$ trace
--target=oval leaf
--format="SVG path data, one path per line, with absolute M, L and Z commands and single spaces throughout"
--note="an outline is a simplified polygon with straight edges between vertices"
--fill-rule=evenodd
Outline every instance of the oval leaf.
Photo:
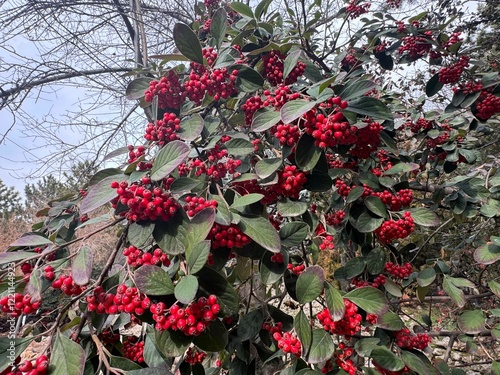
M 343 299 L 338 290 L 333 287 L 330 283 L 326 282 L 325 285 L 325 297 L 327 306 L 333 321 L 338 321 L 342 319 L 345 313 L 345 307 Z
M 135 283 L 138 289 L 142 292 L 149 295 L 168 295 L 174 293 L 174 286 L 167 272 L 155 265 L 143 265 L 135 271 L 134 276 Z
M 373 314 L 380 315 L 387 311 L 388 307 L 388 302 L 385 297 L 382 291 L 379 290 L 372 287 L 361 287 L 363 288 L 358 288 L 347 293 L 344 297 L 352 302 L 367 312 Z
M 459 327 L 464 333 L 471 334 L 477 334 L 485 329 L 485 319 L 482 311 L 478 310 L 473 310 L 471 311 L 465 311 L 460 314 L 457 318 L 457 322 Z
M 151 180 L 158 181 L 166 177 L 176 169 L 179 165 L 185 161 L 190 152 L 189 146 L 181 141 L 173 141 L 166 144 L 158 153 L 154 162 L 153 167 L 151 171 Z
M 228 340 L 228 334 L 227 330 L 224 325 L 220 320 L 214 320 L 208 327 L 206 331 L 199 335 L 194 337 L 193 343 L 201 349 L 205 351 L 213 352 L 217 352 L 224 349 L 226 347 Z
M 83 375 L 85 367 L 86 356 L 83 348 L 72 340 L 60 333 L 56 337 L 51 357 L 50 366 L 50 373 L 56 375 Z
M 204 65 L 203 57 L 202 48 L 199 41 L 197 36 L 191 28 L 185 24 L 181 23 L 174 24 L 173 35 L 174 42 L 180 53 L 191 60 L 195 62 Z
M 303 214 L 307 211 L 308 207 L 306 202 L 296 201 L 286 198 L 278 201 L 277 206 L 278 212 L 281 216 L 286 217 L 295 217 L 299 216 Z
M 332 357 L 335 348 L 332 337 L 329 333 L 322 329 L 315 329 L 312 333 L 312 337 L 311 348 L 309 353 L 307 357 L 307 362 L 314 364 L 318 363 L 323 362 Z
M 298 277 L 296 287 L 296 294 L 298 302 L 304 304 L 312 301 L 318 297 L 322 293 L 325 280 L 324 272 L 322 268 L 318 266 L 309 267 Z
M 190 274 L 194 274 L 203 268 L 207 261 L 210 253 L 211 246 L 211 241 L 206 240 L 200 242 L 195 245 L 188 251 L 186 251 L 187 265 L 188 271 Z
M 256 112 L 253 118 L 251 126 L 252 131 L 256 132 L 260 132 L 265 131 L 275 125 L 280 121 L 281 115 L 279 111 L 265 110 L 267 111 L 262 111 Z
M 241 216 L 239 226 L 241 230 L 259 245 L 268 250 L 275 253 L 280 252 L 281 248 L 281 241 L 278 233 L 269 221 L 262 217 L 251 217 Z
M 316 102 L 299 99 L 293 100 L 286 103 L 283 106 L 280 110 L 281 118 L 284 124 L 289 124 L 291 123 L 316 106 Z
M 189 117 L 185 117 L 181 120 L 180 125 L 180 131 L 176 133 L 180 139 L 187 141 L 192 141 L 196 139 L 202 132 L 204 127 L 204 120 L 201 115 L 197 113 Z
M 85 285 L 89 283 L 91 275 L 93 268 L 93 255 L 92 250 L 88 247 L 84 245 L 79 251 L 76 257 L 74 258 L 72 268 L 72 277 L 74 281 L 77 285 Z
M 281 241 L 282 246 L 291 247 L 300 245 L 302 241 L 306 238 L 309 233 L 309 228 L 308 224 L 304 222 L 294 221 L 295 222 L 290 222 L 281 227 L 279 233 Z
M 195 276 L 187 275 L 180 280 L 176 285 L 174 290 L 174 294 L 177 300 L 183 304 L 187 304 L 191 302 L 194 298 L 198 290 L 198 280 Z
M 264 179 L 270 176 L 281 166 L 282 162 L 283 161 L 279 158 L 272 158 L 268 159 L 263 159 L 258 161 L 255 166 L 255 172 L 260 179 Z
M 308 134 L 303 134 L 299 140 L 296 147 L 296 151 L 295 158 L 297 165 L 304 171 L 311 171 L 315 167 L 319 160 L 321 156 L 321 150 L 315 145 L 315 141 L 313 137 Z

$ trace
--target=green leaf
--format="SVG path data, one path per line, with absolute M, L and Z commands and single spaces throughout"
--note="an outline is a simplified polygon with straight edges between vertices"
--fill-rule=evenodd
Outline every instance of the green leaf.
M 255 15 L 256 19 L 261 19 L 261 16 L 264 15 L 272 2 L 272 0 L 263 0 L 256 6 L 255 11 Z
M 191 28 L 185 24 L 181 23 L 175 23 L 173 31 L 173 36 L 174 42 L 177 48 L 181 54 L 190 59 L 190 60 L 203 65 L 203 57 L 202 48 L 197 36 Z
M 195 276 L 191 275 L 187 275 L 182 277 L 180 281 L 175 285 L 174 294 L 178 301 L 184 304 L 189 304 L 195 297 L 198 290 L 199 285 L 198 280 Z
M 487 243 L 477 248 L 474 253 L 474 259 L 479 263 L 485 265 L 493 264 L 500 259 L 500 246 L 492 242 L 487 242 Z
M 144 97 L 145 91 L 149 89 L 149 85 L 152 80 L 151 78 L 140 77 L 133 80 L 127 85 L 126 92 L 126 98 L 130 100 L 135 100 L 140 99 Z
M 304 304 L 312 301 L 318 297 L 322 292 L 325 281 L 325 277 L 323 269 L 319 266 L 313 266 L 306 268 L 304 272 L 298 277 L 296 285 L 296 291 L 297 299 L 299 303 Z
M 210 26 L 210 33 L 216 41 L 216 46 L 219 50 L 224 39 L 226 32 L 227 16 L 227 11 L 223 8 L 218 8 L 212 18 Z
M 306 224 L 308 223 L 297 221 L 287 223 L 282 227 L 280 229 L 279 233 L 281 241 L 281 245 L 287 247 L 291 247 L 300 245 L 305 238 L 306 238 L 309 233 L 309 226 Z
M 180 131 L 176 132 L 176 135 L 181 139 L 185 141 L 191 141 L 195 140 L 199 136 L 200 136 L 203 130 L 204 126 L 204 119 L 197 113 L 187 117 L 182 118 L 180 125 Z
M 86 359 L 86 355 L 84 349 L 79 345 L 62 334 L 58 333 L 55 340 L 51 356 L 50 367 L 50 373 L 56 375 L 82 375 L 84 371 Z
M 244 92 L 253 93 L 263 87 L 264 82 L 264 78 L 255 70 L 248 66 L 244 65 L 235 65 L 230 68 L 233 70 L 237 70 L 238 72 L 237 78 L 235 83 L 240 92 Z
M 80 207 L 80 214 L 88 213 L 104 205 L 117 196 L 116 190 L 110 187 L 111 182 L 115 181 L 119 182 L 128 178 L 126 175 L 116 175 L 114 176 L 110 176 L 103 179 L 96 184 L 89 188 L 86 196 L 82 200 Z
M 365 211 L 358 218 L 355 223 L 355 226 L 358 231 L 362 233 L 369 233 L 374 231 L 381 226 L 384 221 L 384 218 L 377 217 L 373 217 L 370 213 Z
M 192 342 L 202 350 L 210 352 L 217 352 L 224 349 L 228 342 L 228 334 L 227 330 L 221 320 L 213 320 L 207 328 L 207 330 L 198 336 L 195 336 Z
M 493 280 L 492 280 L 488 282 L 488 286 L 494 295 L 495 294 L 499 299 L 500 297 L 500 282 L 497 282 Z
M 281 263 L 275 262 L 271 260 L 273 253 L 269 252 L 264 253 L 261 260 L 259 264 L 259 268 L 260 276 L 262 281 L 264 285 L 269 285 L 273 284 L 280 279 L 285 272 L 289 261 L 289 257 L 288 252 L 285 251 L 281 252 L 283 258 L 283 262 Z
M 439 81 L 439 73 L 437 73 L 427 82 L 425 90 L 428 97 L 431 97 L 438 93 L 441 89 L 444 86 L 442 82 Z
M 197 245 L 200 242 L 205 240 L 214 224 L 216 215 L 214 207 L 208 207 L 197 213 L 190 221 L 187 226 L 187 231 L 184 242 L 186 248 L 186 252 L 189 252 L 193 246 Z
M 307 356 L 308 353 L 311 347 L 312 339 L 312 329 L 308 319 L 302 309 L 301 309 L 294 319 L 294 328 L 301 343 L 303 348 L 302 352 L 303 356 Z
M 377 347 L 380 341 L 380 338 L 372 337 L 368 337 L 370 338 L 362 338 L 355 343 L 354 348 L 357 353 L 362 356 L 366 357 L 370 356 L 372 350 Z
M 159 247 L 166 253 L 172 255 L 176 255 L 184 253 L 186 249 L 186 237 L 189 232 L 189 220 L 183 216 L 181 210 L 178 210 L 175 216 L 169 220 L 167 225 L 163 222 L 156 223 L 153 236 Z M 191 235 L 197 234 L 195 232 Z
M 345 264 L 344 269 L 344 274 L 347 279 L 351 279 L 363 273 L 365 269 L 366 265 L 365 259 L 362 257 L 356 257 L 351 259 Z
M 372 97 L 363 96 L 348 102 L 347 111 L 353 112 L 359 114 L 371 117 L 371 118 L 376 119 L 388 120 L 392 121 L 393 117 L 392 113 L 389 109 L 384 103 L 377 99 Z
M 299 216 L 303 214 L 307 211 L 308 207 L 307 202 L 295 201 L 288 198 L 284 198 L 277 202 L 277 206 L 278 212 L 282 217 L 295 217 Z
M 194 274 L 203 268 L 207 261 L 210 253 L 211 245 L 211 240 L 205 240 L 198 243 L 188 250 L 186 252 L 187 267 L 190 274 Z
M 410 351 L 402 350 L 401 353 L 401 358 L 404 362 L 406 366 L 415 372 L 419 375 L 439 375 L 439 372 L 433 367 L 429 361 L 424 355 L 420 356 Z
M 138 289 L 143 293 L 156 296 L 174 294 L 174 286 L 167 272 L 155 265 L 143 265 L 135 271 L 134 276 L 135 283 Z
M 187 177 L 179 177 L 181 178 L 176 178 L 173 182 L 170 187 L 171 192 L 177 195 L 183 195 L 199 189 L 204 185 L 202 181 Z
M 427 268 L 421 271 L 420 271 L 418 275 L 417 276 L 417 282 L 421 287 L 425 287 L 431 285 L 434 281 L 436 277 L 436 273 L 434 269 L 435 268 Z
M 392 371 L 398 371 L 403 369 L 405 365 L 404 362 L 388 349 L 385 347 L 378 346 L 371 351 L 371 357 L 373 360 L 375 362 L 383 368 Z
M 390 311 L 388 311 L 378 316 L 376 325 L 381 328 L 392 331 L 397 331 L 401 330 L 404 326 L 404 324 L 400 317 L 396 314 Z
M 47 238 L 41 235 L 35 234 L 26 234 L 28 235 L 24 235 L 9 245 L 9 247 L 32 247 L 41 246 L 49 244 L 52 244 L 53 242 Z M 20 254 L 24 252 L 19 252 Z M 32 255 L 34 254 L 29 254 Z
M 251 126 L 251 130 L 255 132 L 261 132 L 265 131 L 269 129 L 280 121 L 280 112 L 278 111 L 271 110 L 265 109 L 267 110 L 261 110 L 255 113 L 253 117 Z
M 281 158 L 271 158 L 269 159 L 263 159 L 258 161 L 255 166 L 255 172 L 260 179 L 264 179 L 270 176 L 281 166 L 282 162 Z
M 264 195 L 259 193 L 251 193 L 246 195 L 236 198 L 233 203 L 233 204 L 229 207 L 234 209 L 237 208 L 244 208 L 254 203 L 259 202 L 264 198 Z
M 371 250 L 366 257 L 366 263 L 368 272 L 372 275 L 377 275 L 383 272 L 385 267 L 386 259 L 386 253 L 382 248 L 378 247 Z
M 364 188 L 361 186 L 357 186 L 349 191 L 349 193 L 346 199 L 346 203 L 348 203 L 348 204 L 353 202 L 360 198 L 363 194 L 364 192 Z
M 414 163 L 398 163 L 383 173 L 387 176 L 401 173 L 405 173 L 414 171 L 419 169 L 420 167 L 418 164 Z
M 199 289 L 207 295 L 215 294 L 218 298 L 218 302 L 221 307 L 222 312 L 219 316 L 227 316 L 235 314 L 238 312 L 239 304 L 239 300 L 238 295 L 232 286 L 228 282 L 225 277 L 216 271 L 208 267 L 205 267 L 197 273 L 197 275 L 199 282 Z
M 325 281 L 325 297 L 327 306 L 333 321 L 338 321 L 342 319 L 345 313 L 345 307 L 343 299 L 339 291 L 335 288 L 329 283 Z
M 167 357 L 162 353 L 156 342 L 154 330 L 148 329 L 145 339 L 144 350 L 143 354 L 144 358 L 144 362 L 150 367 L 154 367 L 163 365 L 167 362 Z
M 10 366 L 11 362 L 13 363 L 17 357 L 21 356 L 21 355 L 32 341 L 33 341 L 34 337 L 19 338 L 15 338 L 11 337 L 7 336 L 0 337 L 0 358 L 4 359 L 0 364 L 0 372 L 2 372 Z M 7 319 L 3 321 L 8 321 Z
M 477 334 L 485 329 L 485 319 L 482 311 L 478 310 L 472 310 L 468 311 L 463 311 L 457 318 L 457 322 L 459 327 L 464 333 L 471 334 Z
M 428 227 L 433 226 L 437 226 L 440 224 L 440 220 L 436 213 L 431 210 L 427 208 L 421 207 L 412 208 L 408 209 L 415 223 L 422 226 Z
M 89 283 L 93 268 L 93 253 L 91 249 L 87 246 L 83 246 L 78 252 L 77 256 L 74 258 L 71 271 L 73 280 L 77 285 L 85 285 Z
M 254 148 L 253 144 L 249 141 L 244 139 L 238 138 L 234 138 L 225 143 L 225 145 L 229 153 L 229 154 L 239 156 L 245 156 L 249 154 L 254 152 Z
M 253 310 L 246 314 L 241 317 L 238 323 L 237 333 L 238 337 L 241 341 L 245 341 L 257 336 L 262 328 L 262 324 L 264 323 L 265 317 L 262 309 L 256 309 L 258 310 Z
M 246 16 L 250 18 L 254 18 L 254 15 L 252 10 L 249 6 L 244 3 L 240 2 L 232 2 L 234 3 L 230 3 L 229 5 L 233 10 L 242 15 Z
M 238 225 L 243 232 L 258 244 L 269 251 L 276 253 L 280 251 L 281 245 L 279 234 L 269 221 L 262 217 L 251 217 L 241 216 L 240 222 Z
M 387 208 L 386 206 L 379 197 L 373 196 L 367 196 L 364 201 L 365 205 L 369 211 L 376 215 L 385 218 L 387 218 Z
M 500 375 L 500 361 L 493 361 L 492 363 L 491 370 L 491 374 L 494 375 Z
M 129 225 L 127 235 L 127 239 L 130 244 L 138 248 L 144 248 L 142 247 L 151 241 L 151 237 L 153 233 L 155 225 L 155 222 L 146 222 L 140 223 L 134 222 Z
M 332 357 L 335 350 L 335 347 L 331 335 L 322 329 L 314 329 L 312 333 L 312 339 L 311 348 L 307 357 L 307 362 L 313 364 L 321 363 Z
M 134 362 L 131 360 L 124 357 L 111 355 L 109 359 L 109 362 L 112 367 L 117 368 L 123 370 L 130 371 L 142 369 L 142 368 L 139 364 Z
M 309 101 L 301 99 L 296 99 L 298 100 L 293 100 L 286 103 L 283 106 L 280 110 L 281 118 L 284 124 L 289 124 L 291 123 L 316 106 L 316 102 L 312 101 Z
M 185 336 L 182 332 L 176 331 L 167 330 L 163 331 L 159 331 L 155 330 L 155 340 L 158 347 L 163 354 L 168 357 L 174 357 L 182 355 L 186 351 L 187 347 L 191 344 L 191 337 Z
M 443 288 L 444 290 L 457 305 L 461 308 L 465 306 L 466 301 L 465 296 L 461 289 L 457 288 L 452 282 L 452 278 L 447 275 L 443 275 L 444 277 L 443 284 Z
M 290 73 L 295 67 L 301 55 L 302 51 L 299 49 L 289 53 L 286 57 L 284 61 L 283 76 L 283 80 L 284 82 Z
M 297 144 L 296 149 L 295 159 L 298 167 L 305 171 L 311 171 L 315 167 L 321 156 L 321 149 L 315 145 L 315 139 L 308 134 L 303 134 L 299 140 Z
M 373 314 L 380 315 L 386 312 L 388 308 L 388 302 L 385 297 L 382 291 L 379 290 L 372 287 L 364 287 L 355 289 L 344 295 L 344 298 L 349 300 L 367 312 Z
M 377 86 L 374 82 L 367 80 L 362 80 L 352 83 L 348 83 L 342 90 L 339 95 L 342 99 L 347 101 L 354 98 L 358 98 L 362 96 Z
M 170 175 L 179 165 L 185 161 L 190 152 L 189 146 L 183 142 L 178 140 L 167 143 L 157 154 L 151 172 L 151 180 L 158 181 Z

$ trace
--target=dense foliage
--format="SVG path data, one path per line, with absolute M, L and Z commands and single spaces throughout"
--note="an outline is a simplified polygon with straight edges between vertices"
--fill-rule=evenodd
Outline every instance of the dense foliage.
M 26 361 L 14 366 L 1 360 L 0 370 L 7 374 L 93 374 L 98 372 L 136 374 L 177 373 L 185 374 L 318 373 L 347 374 L 463 374 L 464 370 L 448 368 L 448 358 L 434 359 L 432 339 L 447 336 L 450 350 L 458 338 L 472 348 L 480 344 L 493 374 L 499 374 L 498 341 L 500 335 L 499 282 L 500 237 L 495 236 L 500 209 L 498 159 L 486 152 L 500 112 L 498 66 L 470 58 L 462 44 L 462 33 L 450 31 L 447 19 L 441 26 L 427 13 L 399 20 L 389 14 L 400 2 L 388 0 L 385 12 L 358 19 L 359 29 L 342 49 L 337 45 L 344 26 L 367 12 L 370 5 L 353 1 L 339 11 L 332 26 L 323 23 L 320 1 L 283 14 L 269 10 L 271 1 L 264 0 L 253 9 L 243 3 L 222 4 L 208 0 L 195 6 L 201 21 L 188 25 L 179 22 L 172 31 L 179 53 L 155 57 L 161 61 L 130 82 L 126 96 L 139 101 L 151 116 L 144 130 L 144 143 L 121 148 L 107 158 L 128 157 L 125 166 L 98 171 L 75 197 L 58 200 L 39 213 L 47 217 L 0 256 L 3 267 L 1 308 L 13 320 L 36 314 L 31 328 L 15 340 L 0 340 L 2 358 L 16 358 L 37 335 L 50 337 L 47 348 L 35 362 Z M 92 251 L 78 232 L 83 226 L 119 227 L 117 245 L 101 271 L 93 273 Z M 400 65 L 428 64 L 431 75 L 422 88 L 415 78 L 411 93 L 391 89 L 389 72 Z M 445 302 L 452 308 L 453 323 L 442 331 L 436 314 L 437 304 Z M 60 305 L 54 315 L 44 314 L 44 296 L 60 292 Z M 110 202 L 113 213 L 89 219 L 89 214 Z M 408 312 L 407 304 L 426 303 L 426 313 Z M 337 27 L 332 39 L 321 39 L 325 27 Z M 457 267 L 452 260 L 460 255 L 470 268 Z M 127 334 L 123 327 L 140 326 L 140 335 Z M 335 266 L 324 271 L 325 257 Z M 457 230 L 459 239 L 443 236 Z M 25 275 L 14 277 L 14 268 Z

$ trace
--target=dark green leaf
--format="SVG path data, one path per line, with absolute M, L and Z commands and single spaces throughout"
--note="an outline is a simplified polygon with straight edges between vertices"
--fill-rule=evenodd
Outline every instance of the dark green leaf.
M 348 102 L 347 111 L 353 112 L 359 114 L 371 117 L 375 119 L 391 120 L 392 122 L 393 118 L 392 112 L 389 109 L 384 103 L 377 99 L 372 97 L 363 96 L 357 99 Z
M 383 272 L 385 267 L 386 259 L 386 253 L 382 248 L 378 247 L 371 250 L 366 257 L 367 271 L 372 275 L 377 275 Z
M 258 244 L 268 250 L 275 253 L 279 252 L 281 248 L 281 244 L 279 234 L 269 221 L 262 217 L 251 217 L 241 216 L 239 226 L 243 233 L 247 235 Z
M 157 345 L 154 330 L 148 330 L 148 331 L 145 337 L 144 351 L 143 354 L 144 358 L 144 362 L 150 367 L 163 366 L 166 362 L 167 358 L 161 351 L 161 350 Z
M 176 255 L 184 253 L 186 249 L 186 238 L 189 232 L 189 220 L 183 216 L 179 209 L 175 216 L 168 221 L 168 225 L 163 222 L 156 223 L 153 236 L 160 248 L 166 253 L 172 255 Z M 196 233 L 191 234 L 195 235 Z
M 215 221 L 215 209 L 211 207 L 204 209 L 195 215 L 190 221 L 187 227 L 187 231 L 184 242 L 186 248 L 186 252 L 189 252 L 192 247 L 196 245 L 200 242 L 205 240 L 211 229 Z
M 175 286 L 174 293 L 177 300 L 183 304 L 187 304 L 191 302 L 195 297 L 198 290 L 198 280 L 195 276 L 191 275 L 184 276 Z
M 342 319 L 345 313 L 345 307 L 343 299 L 339 291 L 330 284 L 331 283 L 325 282 L 325 297 L 327 306 L 333 321 L 338 321 Z
M 261 19 L 261 15 L 262 17 L 266 12 L 272 2 L 272 0 L 262 0 L 256 7 L 255 11 L 255 15 L 256 19 Z
M 398 371 L 404 368 L 405 365 L 404 362 L 388 349 L 385 347 L 378 346 L 371 351 L 371 356 L 374 362 L 375 362 L 383 368 L 392 371 Z
M 443 83 L 439 81 L 439 73 L 437 73 L 427 82 L 425 90 L 428 97 L 432 97 L 433 96 L 439 92 L 443 86 Z
M 302 345 L 303 350 L 302 352 L 303 356 L 307 356 L 308 353 L 311 347 L 312 339 L 312 329 L 308 319 L 302 309 L 301 309 L 294 319 L 294 328 L 300 341 Z
M 379 290 L 372 287 L 364 287 L 355 289 L 344 295 L 344 298 L 349 300 L 367 312 L 373 314 L 380 315 L 386 312 L 388 308 L 388 302 L 385 297 L 382 291 Z
M 277 206 L 278 212 L 281 216 L 286 217 L 295 217 L 299 216 L 303 214 L 307 211 L 308 207 L 307 202 L 296 201 L 286 198 L 279 200 Z
M 319 173 L 313 172 L 307 176 L 307 182 L 303 187 L 311 192 L 324 192 L 330 190 L 332 187 L 332 180 L 330 176 L 326 173 Z
M 221 7 L 221 8 L 217 9 L 215 13 L 212 18 L 210 26 L 210 32 L 216 42 L 216 46 L 219 50 L 224 39 L 226 32 L 227 17 L 227 13 L 225 9 Z
M 418 273 L 417 278 L 417 282 L 421 287 L 425 287 L 431 285 L 435 279 L 436 277 L 436 273 L 434 269 L 432 268 L 427 268 L 423 270 Z
M 485 319 L 482 310 L 471 310 L 469 311 L 465 311 L 460 314 L 457 318 L 457 322 L 459 327 L 464 333 L 471 334 L 477 334 L 485 329 Z
M 135 271 L 134 276 L 136 286 L 141 292 L 150 295 L 156 295 L 158 296 L 172 294 L 174 293 L 174 287 L 171 279 L 166 271 L 159 267 L 154 265 L 143 265 Z
M 291 123 L 316 106 L 316 102 L 299 99 L 296 100 L 293 100 L 286 103 L 283 106 L 280 110 L 281 115 L 281 119 L 285 125 Z
M 332 357 L 334 352 L 335 348 L 331 335 L 322 329 L 314 329 L 312 333 L 312 339 L 311 348 L 307 357 L 307 362 L 314 364 L 323 362 Z
M 318 266 L 312 266 L 307 268 L 298 278 L 296 286 L 296 290 L 297 300 L 302 304 L 310 302 L 317 298 L 321 293 L 323 289 L 325 278 L 324 272 L 322 268 Z
M 366 263 L 364 258 L 360 257 L 350 259 L 345 265 L 344 268 L 344 274 L 347 279 L 351 279 L 363 273 L 365 269 Z
M 84 349 L 73 341 L 60 333 L 56 336 L 51 356 L 50 367 L 50 373 L 56 375 L 82 375 L 84 371 L 86 359 L 86 355 Z
M 240 2 L 234 2 L 229 4 L 232 9 L 238 13 L 242 15 L 246 16 L 250 18 L 254 18 L 254 15 L 252 10 L 249 6 L 244 3 Z
M 275 262 L 271 260 L 273 253 L 269 252 L 265 252 L 259 264 L 259 270 L 262 282 L 266 285 L 270 285 L 274 283 L 280 279 L 286 270 L 289 261 L 289 257 L 288 252 L 285 251 L 281 252 L 283 258 L 283 262 L 281 263 Z
M 182 355 L 190 344 L 192 338 L 186 336 L 182 333 L 178 331 L 172 331 L 168 330 L 162 331 L 155 331 L 156 343 L 158 347 L 165 356 L 169 357 L 173 357 Z
M 151 180 L 158 181 L 170 175 L 179 165 L 185 161 L 190 152 L 189 146 L 181 141 L 173 141 L 166 144 L 157 154 L 151 172 Z
M 380 341 L 380 338 L 372 337 L 368 337 L 370 338 L 361 338 L 358 342 L 357 340 L 354 346 L 355 351 L 361 355 L 362 356 L 366 357 L 370 356 L 372 350 L 377 347 Z
M 180 125 L 180 131 L 176 132 L 179 138 L 186 141 L 192 141 L 196 139 L 202 133 L 204 126 L 204 119 L 197 113 L 187 117 L 182 118 Z
M 199 180 L 194 179 L 187 177 L 181 177 L 174 180 L 174 181 L 170 187 L 171 192 L 178 195 L 183 195 L 199 189 L 203 186 L 203 182 Z
M 302 51 L 299 49 L 289 53 L 286 57 L 284 61 L 283 78 L 284 82 L 290 73 L 295 67 L 301 55 Z
M 205 240 L 198 243 L 188 250 L 186 252 L 187 267 L 190 274 L 194 274 L 203 268 L 207 261 L 210 253 L 211 245 L 211 240 Z
M 255 172 L 260 179 L 264 179 L 270 176 L 281 166 L 282 162 L 281 158 L 272 158 L 270 159 L 263 159 L 258 161 L 255 166 Z
M 346 85 L 339 94 L 342 99 L 347 101 L 351 99 L 360 97 L 362 96 L 377 86 L 374 82 L 366 80 L 362 80 L 355 82 L 346 84 Z
M 225 143 L 225 145 L 229 153 L 229 154 L 239 156 L 244 156 L 254 152 L 254 148 L 253 144 L 249 141 L 244 139 L 238 138 L 234 138 Z
M 144 248 L 142 247 L 151 241 L 152 235 L 154 230 L 155 224 L 154 222 L 146 222 L 140 223 L 134 222 L 129 225 L 127 236 L 128 242 L 132 245 L 138 248 Z
M 265 317 L 261 309 L 257 309 L 249 312 L 249 313 L 242 316 L 239 321 L 237 331 L 238 337 L 241 341 L 245 341 L 250 339 L 254 337 L 259 333 L 262 328 L 262 324 L 264 323 Z
M 378 316 L 376 325 L 381 328 L 392 331 L 397 331 L 401 330 L 404 326 L 404 324 L 400 317 L 396 314 L 390 311 L 388 311 Z
M 444 291 L 448 294 L 452 300 L 453 301 L 460 307 L 464 307 L 466 302 L 465 296 L 461 289 L 457 288 L 453 283 L 451 278 L 447 275 L 444 275 L 443 286 Z
M 173 31 L 173 36 L 174 42 L 177 48 L 181 54 L 190 59 L 190 60 L 203 65 L 203 55 L 201 45 L 198 38 L 194 32 L 190 27 L 185 24 L 181 23 L 175 23 Z
M 376 215 L 385 218 L 387 218 L 387 208 L 386 206 L 379 197 L 373 196 L 367 196 L 364 201 L 366 208 Z
M 365 211 L 360 215 L 356 221 L 355 226 L 358 231 L 362 233 L 369 233 L 374 231 L 381 226 L 384 221 L 384 218 L 374 217 L 368 212 Z
M 4 359 L 0 364 L 0 372 L 2 372 L 9 367 L 10 364 L 14 362 L 16 358 L 21 356 L 21 355 L 32 341 L 33 341 L 34 337 L 18 338 L 14 338 L 6 336 L 0 337 L 0 358 Z
M 87 246 L 83 246 L 78 252 L 77 256 L 74 258 L 72 268 L 72 277 L 74 282 L 78 285 L 85 285 L 89 283 L 93 268 L 93 253 L 91 249 Z
M 419 356 L 409 351 L 403 350 L 401 353 L 401 358 L 404 362 L 406 366 L 415 372 L 419 375 L 438 375 L 439 373 L 431 364 L 425 356 Z
M 348 203 L 348 204 L 353 202 L 360 198 L 363 194 L 364 192 L 364 188 L 361 186 L 354 187 L 356 188 L 351 189 L 346 199 L 346 203 Z
M 131 360 L 124 357 L 111 355 L 109 359 L 110 365 L 115 368 L 117 368 L 123 370 L 130 371 L 142 369 L 142 368 L 139 364 L 134 362 Z
M 145 91 L 149 89 L 149 85 L 152 80 L 151 78 L 140 77 L 133 80 L 127 85 L 126 92 L 126 98 L 130 100 L 135 100 L 140 99 L 144 97 Z
M 299 140 L 296 149 L 295 159 L 298 167 L 305 171 L 311 171 L 315 167 L 321 156 L 321 149 L 316 146 L 314 138 L 308 134 L 303 134 Z
M 128 178 L 124 175 L 116 175 L 105 178 L 96 184 L 89 188 L 86 196 L 82 200 L 80 207 L 80 214 L 88 213 L 102 206 L 107 203 L 112 199 L 117 196 L 116 190 L 110 187 L 111 182 L 115 181 L 119 182 Z
M 389 175 L 393 175 L 401 173 L 411 172 L 415 170 L 417 170 L 421 167 L 418 164 L 414 163 L 398 163 L 392 167 L 388 170 L 384 172 L 384 175 L 389 176 Z
M 235 65 L 230 68 L 238 71 L 236 82 L 236 86 L 240 91 L 252 93 L 262 88 L 264 81 L 263 77 L 255 70 L 247 66 L 243 65 Z
M 198 280 L 200 285 L 199 289 L 207 294 L 205 295 L 215 294 L 218 298 L 218 303 L 220 304 L 222 312 L 221 316 L 227 316 L 235 314 L 238 312 L 239 304 L 239 300 L 238 295 L 232 286 L 228 282 L 225 277 L 216 271 L 207 267 L 205 267 L 197 273 Z
M 259 202 L 264 198 L 264 195 L 259 193 L 251 193 L 246 195 L 236 198 L 233 203 L 233 204 L 229 207 L 234 209 L 237 208 L 244 208 L 254 203 Z
M 385 285 L 384 283 L 384 288 L 387 292 L 396 297 L 402 297 L 402 294 L 401 287 L 389 278 L 386 281 Z
M 282 246 L 289 247 L 296 246 L 300 245 L 305 238 L 306 238 L 309 233 L 309 227 L 306 222 L 295 221 L 294 222 L 290 222 L 281 227 L 279 233 L 281 241 Z
M 211 322 L 206 331 L 199 335 L 194 337 L 193 342 L 198 347 L 202 350 L 212 352 L 216 352 L 222 350 L 226 347 L 228 340 L 228 334 L 227 330 L 224 325 L 220 320 L 215 320 Z
M 415 208 L 410 208 L 409 210 L 413 219 L 415 223 L 419 225 L 428 227 L 429 226 L 437 226 L 440 224 L 440 220 L 436 213 L 431 210 L 427 208 L 421 207 L 417 207 Z

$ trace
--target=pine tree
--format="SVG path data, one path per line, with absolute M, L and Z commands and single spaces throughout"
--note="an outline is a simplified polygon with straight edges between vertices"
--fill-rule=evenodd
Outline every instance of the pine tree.
M 21 197 L 18 191 L 14 187 L 10 187 L 6 186 L 0 178 L 0 220 L 7 220 L 13 216 L 13 215 L 20 214 L 23 210 L 21 202 Z

